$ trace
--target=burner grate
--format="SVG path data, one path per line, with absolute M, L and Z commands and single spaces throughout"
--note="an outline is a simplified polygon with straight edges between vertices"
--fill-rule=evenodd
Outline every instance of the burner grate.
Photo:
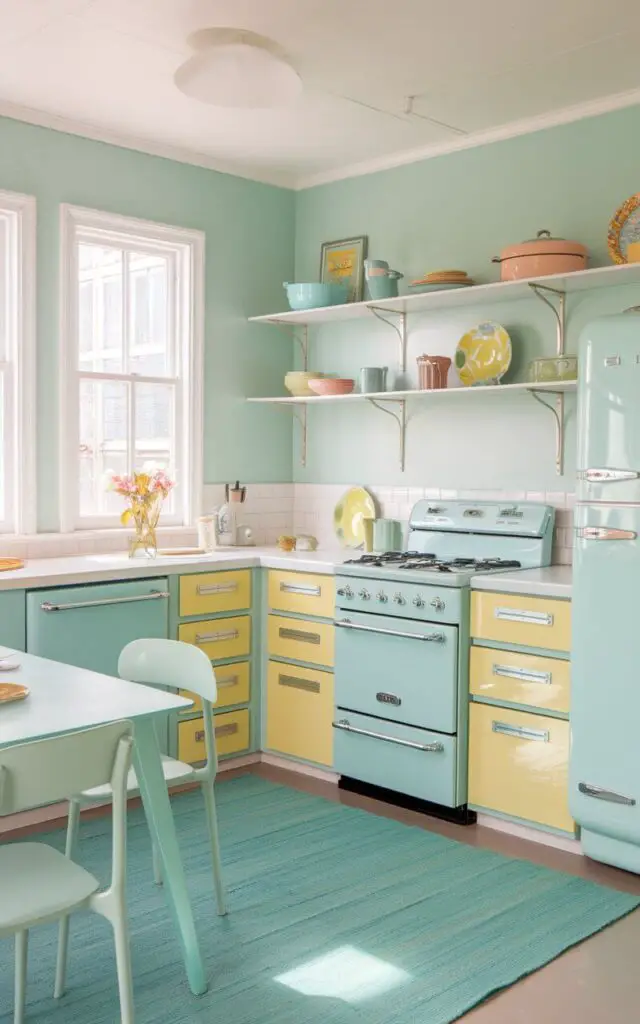
M 440 559 L 433 553 L 423 553 L 412 551 L 402 552 L 368 553 L 356 558 L 347 560 L 344 564 L 370 566 L 378 568 L 391 568 L 405 570 L 411 570 L 432 571 L 444 573 L 452 573 L 468 571 L 480 572 L 521 568 L 521 563 L 516 560 L 493 558 L 485 558 L 481 559 L 467 558 Z

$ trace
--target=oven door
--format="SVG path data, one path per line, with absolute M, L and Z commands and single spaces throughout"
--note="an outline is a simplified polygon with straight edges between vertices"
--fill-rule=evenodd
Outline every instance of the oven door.
M 458 628 L 454 626 L 413 621 L 364 613 L 352 612 L 336 619 L 335 689 L 337 707 L 453 735 L 456 731 L 457 711 Z

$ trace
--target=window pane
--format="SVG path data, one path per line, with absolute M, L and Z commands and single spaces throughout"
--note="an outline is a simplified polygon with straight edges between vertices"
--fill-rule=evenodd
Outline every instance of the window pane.
M 174 413 L 174 389 L 173 385 L 137 384 L 135 388 L 135 436 L 134 469 L 139 470 L 146 468 L 152 470 L 163 469 L 173 478 L 174 472 L 173 453 L 175 452 Z M 173 510 L 173 490 L 163 507 L 167 513 Z
M 169 330 L 169 313 L 168 288 L 170 264 L 166 258 L 154 255 L 131 253 L 129 257 L 130 331 L 130 345 L 129 372 L 158 376 L 167 375 L 171 372 L 171 352 L 168 344 Z
M 110 371 L 123 372 L 123 252 L 118 249 L 80 243 L 78 247 L 79 299 L 79 364 L 81 369 L 105 372 Z
M 4 520 L 6 516 L 6 499 L 5 495 L 6 485 L 6 475 L 5 452 L 6 440 L 4 424 L 5 420 L 4 378 L 4 374 L 0 372 L 0 521 Z
M 86 516 L 119 513 L 124 507 L 122 498 L 106 489 L 111 473 L 122 474 L 127 472 L 128 455 L 127 436 L 128 408 L 128 385 L 121 382 L 81 380 L 80 385 L 80 514 Z
M 8 235 L 6 220 L 0 215 L 0 361 L 6 360 L 8 355 L 7 320 L 7 301 L 9 290 L 8 278 L 10 269 L 7 249 Z

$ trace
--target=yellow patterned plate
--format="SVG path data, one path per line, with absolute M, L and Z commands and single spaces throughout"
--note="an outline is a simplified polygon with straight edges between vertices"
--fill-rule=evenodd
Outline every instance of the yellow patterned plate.
M 464 335 L 460 340 L 456 349 L 455 362 L 463 386 L 472 386 L 497 384 L 508 370 L 511 362 L 512 352 L 510 337 L 504 327 L 494 322 L 486 322 L 478 325 Z
M 347 490 L 336 506 L 334 512 L 334 530 L 343 547 L 356 548 L 364 544 L 364 530 L 363 519 L 368 518 L 375 518 L 376 513 L 374 501 L 368 491 L 361 487 L 355 487 Z

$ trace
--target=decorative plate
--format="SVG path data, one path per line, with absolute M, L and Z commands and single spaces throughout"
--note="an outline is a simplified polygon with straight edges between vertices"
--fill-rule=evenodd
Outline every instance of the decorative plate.
M 508 370 L 511 362 L 512 352 L 510 337 L 504 327 L 494 322 L 484 322 L 469 331 L 459 341 L 455 355 L 455 363 L 462 385 L 467 386 L 497 384 Z
M 627 250 L 630 243 L 640 242 L 640 192 L 627 199 L 618 209 L 610 223 L 608 233 L 608 246 L 611 257 L 616 264 L 623 264 L 628 262 Z
M 355 487 L 346 491 L 336 506 L 334 512 L 334 530 L 342 545 L 349 548 L 355 548 L 364 544 L 364 533 L 363 518 L 375 518 L 376 514 L 374 501 L 371 495 L 362 487 Z
M 7 703 L 21 700 L 26 698 L 29 693 L 29 688 L 21 684 L 9 683 L 0 683 L 0 703 Z
M 443 290 L 456 289 L 468 287 L 473 284 L 471 280 L 466 282 L 448 282 L 434 283 L 432 282 L 413 284 L 408 287 L 411 294 L 418 294 Z

